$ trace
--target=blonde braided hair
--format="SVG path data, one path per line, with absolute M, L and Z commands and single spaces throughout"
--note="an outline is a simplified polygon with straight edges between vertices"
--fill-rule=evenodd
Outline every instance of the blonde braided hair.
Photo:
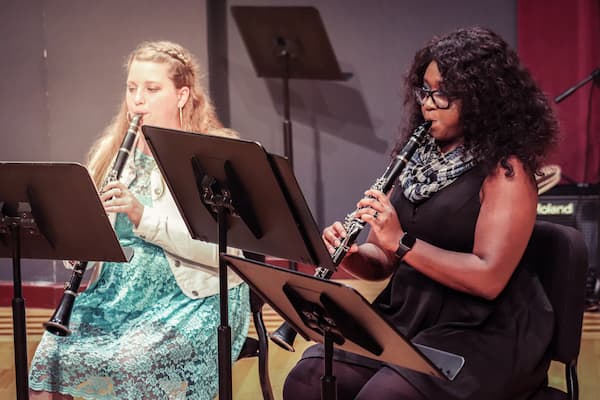
M 176 88 L 186 87 L 190 88 L 190 96 L 182 110 L 182 125 L 181 129 L 196 133 L 207 133 L 224 136 L 238 136 L 235 132 L 229 129 L 224 129 L 217 117 L 214 107 L 200 81 L 199 64 L 188 50 L 176 43 L 168 41 L 150 41 L 139 44 L 129 56 L 125 65 L 127 72 L 134 60 L 169 64 L 169 75 Z M 96 185 L 100 185 L 104 178 L 123 138 L 128 124 L 126 102 L 123 98 L 119 111 L 97 141 L 92 146 L 88 155 L 88 167 Z
M 183 106 L 183 130 L 198 132 L 207 132 L 222 126 L 216 116 L 213 105 L 204 89 L 199 83 L 199 66 L 192 54 L 180 45 L 169 41 L 157 41 L 153 42 L 142 42 L 131 54 L 126 65 L 128 71 L 133 60 L 144 61 L 149 61 L 168 64 L 170 68 L 170 77 L 177 89 L 186 86 L 190 88 L 190 100 Z

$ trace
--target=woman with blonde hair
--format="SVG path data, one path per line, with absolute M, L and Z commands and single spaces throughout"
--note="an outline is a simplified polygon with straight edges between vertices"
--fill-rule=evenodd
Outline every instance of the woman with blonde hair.
M 219 319 L 218 249 L 216 245 L 192 239 L 143 137 L 139 135 L 120 179 L 100 187 L 111 167 L 132 115 L 141 115 L 142 124 L 198 133 L 232 136 L 235 132 L 223 128 L 206 93 L 199 83 L 198 65 L 189 51 L 177 44 L 167 41 L 143 42 L 130 55 L 126 64 L 127 78 L 125 99 L 112 122 L 92 147 L 88 157 L 88 165 L 106 210 L 114 219 L 114 227 L 122 246 L 134 248 L 134 255 L 129 263 L 106 263 L 96 266 L 88 289 L 78 296 L 71 317 L 72 335 L 64 338 L 45 333 L 33 359 L 30 371 L 31 398 L 68 399 L 74 397 L 101 399 L 184 399 L 213 399 L 217 391 L 217 330 Z M 248 287 L 234 274 L 228 274 L 230 324 L 232 335 L 232 358 L 236 359 L 245 339 L 249 323 Z M 239 250 L 229 249 L 235 254 L 241 254 Z

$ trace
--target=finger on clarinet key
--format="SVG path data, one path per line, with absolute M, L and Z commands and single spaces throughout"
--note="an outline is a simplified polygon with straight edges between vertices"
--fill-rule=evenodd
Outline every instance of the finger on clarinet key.
M 335 252 L 335 248 L 333 246 L 326 244 L 326 247 L 329 253 L 332 254 Z
M 365 192 L 365 197 L 376 198 L 374 199 L 379 199 L 383 196 L 384 196 L 383 192 L 374 189 L 370 189 Z
M 358 219 L 361 219 L 363 215 L 368 215 L 372 216 L 376 211 L 374 208 L 370 207 L 364 207 L 356 211 L 355 217 Z
M 342 223 L 338 221 L 336 221 L 332 226 L 332 228 L 337 235 L 342 238 L 345 238 L 346 236 L 346 232 Z
M 116 193 L 116 189 L 108 189 L 104 191 L 103 192 L 100 197 L 102 198 L 100 199 L 104 202 L 108 201 L 114 198 L 117 192 Z
M 376 199 L 372 198 L 369 198 L 365 197 L 358 202 L 356 206 L 359 209 L 363 209 L 368 207 L 372 207 L 376 202 Z
M 348 254 L 354 253 L 358 251 L 358 245 L 355 243 L 351 245 L 347 253 Z
M 112 197 L 109 193 L 105 192 L 103 192 L 100 194 L 100 198 L 103 203 L 104 203 Z
M 334 230 L 326 230 L 325 235 L 324 233 L 325 242 L 328 243 L 333 246 L 339 246 L 340 242 L 336 233 Z

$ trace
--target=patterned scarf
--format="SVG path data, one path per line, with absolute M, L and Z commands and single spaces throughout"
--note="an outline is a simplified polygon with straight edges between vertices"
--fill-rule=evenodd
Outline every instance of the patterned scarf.
M 425 143 L 418 148 L 404 169 L 399 178 L 400 183 L 404 194 L 407 199 L 414 203 L 419 202 L 428 198 L 438 191 L 453 183 L 458 177 L 469 170 L 476 165 L 476 161 L 471 153 L 466 151 L 462 145 L 445 154 L 441 152 L 439 147 L 431 136 L 427 136 Z

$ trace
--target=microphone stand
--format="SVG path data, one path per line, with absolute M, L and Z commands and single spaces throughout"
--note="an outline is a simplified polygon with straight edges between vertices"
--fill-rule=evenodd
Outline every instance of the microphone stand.
M 600 67 L 598 67 L 588 76 L 584 79 L 575 85 L 565 91 L 554 99 L 555 103 L 559 103 L 569 96 L 581 87 L 593 79 L 596 85 L 600 85 Z
M 593 80 L 595 85 L 600 86 L 600 67 L 596 67 L 588 76 L 578 83 L 565 91 L 554 99 L 555 103 L 559 103 L 584 85 Z M 600 278 L 594 276 L 593 269 L 588 269 L 586 281 L 586 288 L 589 286 L 596 288 L 600 287 Z M 577 183 L 577 188 L 584 188 L 588 187 L 588 182 L 584 183 Z M 588 146 L 586 150 L 584 166 L 587 164 L 588 154 L 590 147 Z M 590 299 L 586 298 L 586 310 L 589 306 Z M 563 177 L 575 184 L 574 180 L 563 175 Z M 587 140 L 589 144 L 589 126 L 588 124 Z M 593 295 L 591 302 L 593 306 L 595 300 Z M 584 175 L 587 176 L 587 170 Z
M 581 87 L 589 82 L 593 80 L 595 85 L 600 86 L 600 67 L 596 67 L 588 76 L 578 83 L 565 91 L 554 99 L 555 103 L 559 103 L 572 94 Z M 587 162 L 588 153 L 590 149 L 588 145 L 586 152 L 585 166 Z M 577 183 L 578 186 L 587 186 L 587 183 L 581 184 Z M 586 181 L 587 171 L 584 178 Z M 587 135 L 589 136 L 589 125 Z M 569 181 L 573 181 L 573 179 L 568 178 Z M 589 137 L 586 138 L 589 144 Z

